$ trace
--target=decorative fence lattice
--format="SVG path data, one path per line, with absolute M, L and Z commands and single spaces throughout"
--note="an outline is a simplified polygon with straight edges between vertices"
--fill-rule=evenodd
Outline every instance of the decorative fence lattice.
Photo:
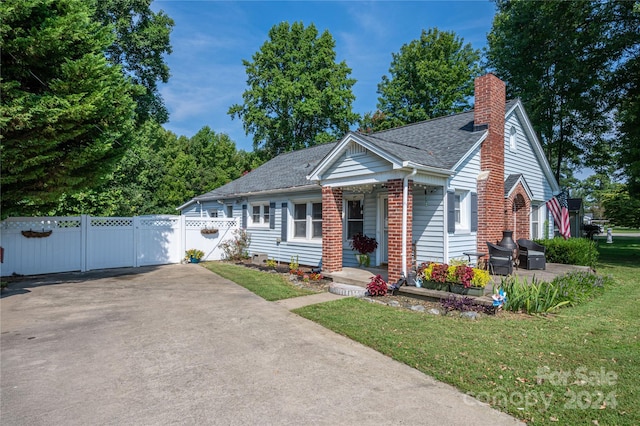
M 81 225 L 81 217 L 76 218 L 49 218 L 40 220 L 36 218 L 11 218 L 4 221 L 2 223 L 1 229 L 6 230 L 12 229 L 23 230 L 39 230 L 71 228 L 79 228 Z
M 184 259 L 186 250 L 195 248 L 205 252 L 204 260 L 218 260 L 222 258 L 221 242 L 234 237 L 230 230 L 238 227 L 238 219 L 199 218 L 195 219 L 182 216 L 94 217 L 85 215 L 75 217 L 10 218 L 0 223 L 0 245 L 4 250 L 4 261 L 0 266 L 0 275 L 5 276 L 15 274 L 30 275 L 71 271 L 177 263 Z M 218 233 L 204 235 L 199 231 L 203 229 L 220 229 Z

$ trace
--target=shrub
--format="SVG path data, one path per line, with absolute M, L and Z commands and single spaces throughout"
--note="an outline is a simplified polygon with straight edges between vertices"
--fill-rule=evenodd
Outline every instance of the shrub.
M 270 268 L 275 269 L 277 265 L 277 261 L 274 259 L 267 259 L 265 263 L 268 268 Z
M 606 286 L 612 284 L 614 280 L 609 276 L 601 276 L 587 272 L 575 271 L 562 276 L 556 277 L 551 284 L 558 287 L 560 300 L 567 301 L 569 306 L 575 306 L 586 302 L 603 293 Z
M 490 281 L 492 279 L 488 270 L 479 269 L 474 267 L 473 272 L 473 277 L 471 280 L 471 286 L 485 288 Z
M 598 258 L 597 244 L 591 240 L 583 238 L 571 238 L 567 240 L 561 237 L 544 240 L 536 240 L 536 242 L 546 247 L 546 261 L 552 263 L 570 264 L 588 266 L 594 268 Z
M 251 239 L 246 230 L 238 229 L 234 231 L 234 238 L 231 240 L 227 240 L 221 243 L 221 247 L 223 251 L 225 259 L 230 260 L 240 260 L 248 258 L 248 251 L 251 241 Z
M 603 293 L 605 287 L 614 282 L 610 276 L 601 276 L 587 272 L 576 271 L 557 277 L 552 282 L 541 282 L 534 279 L 531 283 L 513 276 L 503 279 L 502 285 L 507 297 L 504 308 L 513 311 L 522 311 L 528 313 L 547 313 L 564 306 L 575 306 L 586 302 Z
M 506 301 L 503 309 L 517 312 L 521 311 L 529 314 L 540 313 L 548 313 L 561 307 L 568 304 L 568 302 L 561 300 L 559 288 L 551 283 L 539 281 L 534 277 L 530 283 L 524 278 L 520 278 L 516 276 L 508 276 L 502 280 L 502 287 L 506 295 Z
M 451 295 L 446 299 L 441 299 L 441 306 L 448 312 L 453 310 L 463 312 L 471 311 L 476 312 L 490 314 L 494 314 L 496 310 L 493 306 L 486 306 L 476 303 L 473 298 L 465 297 L 458 297 Z
M 370 296 L 382 296 L 386 295 L 388 288 L 387 284 L 384 280 L 379 274 L 371 278 L 371 280 L 367 286 L 367 290 Z

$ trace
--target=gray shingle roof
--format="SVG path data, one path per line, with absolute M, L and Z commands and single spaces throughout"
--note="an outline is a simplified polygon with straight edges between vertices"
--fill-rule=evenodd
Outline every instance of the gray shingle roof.
M 411 161 L 426 166 L 448 170 L 454 166 L 484 134 L 485 130 L 474 131 L 473 111 L 469 111 L 370 134 L 357 133 L 359 137 L 378 147 L 385 152 L 401 161 Z M 279 155 L 246 175 L 205 194 L 196 197 L 190 201 L 230 197 L 271 190 L 280 190 L 305 187 L 312 185 L 306 178 L 321 160 L 336 146 L 337 142 L 333 142 Z M 516 104 L 517 100 L 506 102 L 505 112 L 509 110 Z
M 522 176 L 522 174 L 510 174 L 505 181 L 504 186 L 504 194 L 506 198 L 518 181 Z
M 336 146 L 337 142 L 333 142 L 291 152 L 281 154 L 243 176 L 212 191 L 194 198 L 196 200 L 222 198 L 229 196 L 259 192 L 268 190 L 287 189 L 312 185 L 306 178 L 320 161 Z
M 471 111 L 412 124 L 367 135 L 358 135 L 386 152 L 404 161 L 412 161 L 427 166 L 449 170 L 459 161 L 480 138 L 486 130 L 474 131 L 473 120 L 473 112 Z

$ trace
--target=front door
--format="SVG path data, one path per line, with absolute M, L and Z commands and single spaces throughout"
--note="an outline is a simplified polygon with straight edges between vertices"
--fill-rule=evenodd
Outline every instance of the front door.
M 379 242 L 380 258 L 380 264 L 387 264 L 388 262 L 388 199 L 387 195 L 380 198 L 380 209 L 379 207 L 380 216 L 379 220 L 381 232 L 381 237 Z

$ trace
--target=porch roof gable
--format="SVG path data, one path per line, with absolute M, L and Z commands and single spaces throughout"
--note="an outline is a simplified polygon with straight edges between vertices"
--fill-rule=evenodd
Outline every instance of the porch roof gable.
M 474 129 L 473 110 L 448 116 L 436 118 L 370 134 L 351 132 L 345 136 L 308 176 L 310 180 L 321 181 L 323 173 L 333 165 L 347 148 L 350 142 L 358 143 L 393 164 L 394 168 L 417 167 L 425 171 L 430 171 L 440 174 L 450 174 L 456 164 L 470 152 L 486 134 L 486 129 Z

